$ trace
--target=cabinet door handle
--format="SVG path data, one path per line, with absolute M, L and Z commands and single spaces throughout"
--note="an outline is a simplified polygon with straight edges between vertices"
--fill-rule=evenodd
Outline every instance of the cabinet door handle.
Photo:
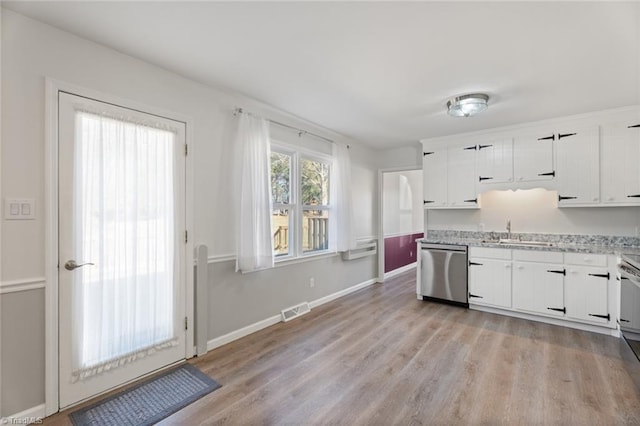
M 550 273 L 563 274 L 561 275 L 566 276 L 566 269 L 562 269 L 564 270 L 548 270 L 546 271 Z
M 482 266 L 483 264 L 470 261 L 468 262 L 469 266 Z
M 625 320 L 627 319 L 620 318 L 619 322 L 627 322 L 627 323 L 631 321 L 629 320 Z
M 548 310 L 563 312 L 565 315 L 566 313 L 566 307 L 560 308 L 555 308 L 547 307 Z
M 640 198 L 640 194 L 634 194 L 632 195 L 627 195 L 627 198 Z
M 555 134 L 550 135 L 552 136 L 542 137 L 537 139 L 538 141 L 551 140 L 555 140 Z
M 607 319 L 607 321 L 610 321 L 610 314 L 605 315 L 597 314 L 588 314 L 589 316 L 596 317 L 600 318 Z
M 472 298 L 483 298 L 482 296 L 471 294 L 473 293 L 469 293 L 469 297 Z
M 471 146 L 463 148 L 463 150 L 477 150 L 477 146 L 475 145 L 473 146 Z
M 555 171 L 551 171 L 553 172 L 541 173 L 539 173 L 538 176 L 551 176 L 555 177 Z
M 423 157 L 425 156 L 434 154 L 436 152 L 423 152 Z
M 573 136 L 577 134 L 578 133 L 569 133 L 565 134 L 558 134 L 558 140 L 562 139 L 563 138 Z
M 424 204 L 434 203 L 436 201 L 432 200 L 424 200 L 423 203 Z
M 635 124 L 637 125 L 631 125 L 627 127 L 629 128 L 640 128 L 640 124 Z
M 474 199 L 462 200 L 466 203 L 476 203 L 477 205 L 477 198 Z
M 590 273 L 587 275 L 591 276 L 603 278 L 606 278 L 608 280 L 610 279 L 610 275 L 609 273 L 603 274 L 593 274 Z
M 478 149 L 480 150 L 484 148 L 492 147 L 494 145 L 489 144 L 487 145 L 478 145 Z
M 576 199 L 579 197 L 571 196 L 563 196 L 559 195 L 558 197 L 558 201 L 568 200 L 572 199 Z
M 479 179 L 480 183 L 481 182 L 485 180 L 490 180 L 494 178 L 492 177 L 486 177 L 480 176 Z

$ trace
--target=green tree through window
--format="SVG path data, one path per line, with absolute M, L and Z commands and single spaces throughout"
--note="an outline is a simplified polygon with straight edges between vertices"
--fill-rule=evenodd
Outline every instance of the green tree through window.
M 289 204 L 290 200 L 291 161 L 291 156 L 276 152 L 271 153 L 271 183 L 273 203 Z
M 307 159 L 303 159 L 301 163 L 302 167 L 302 203 L 305 205 L 325 205 L 329 204 L 329 175 L 330 171 L 328 163 Z

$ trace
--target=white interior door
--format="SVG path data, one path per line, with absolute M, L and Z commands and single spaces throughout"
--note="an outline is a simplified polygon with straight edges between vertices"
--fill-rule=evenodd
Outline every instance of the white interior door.
M 59 408 L 66 407 L 185 358 L 185 276 L 185 124 L 145 113 L 61 92 L 58 98 L 59 114 Z

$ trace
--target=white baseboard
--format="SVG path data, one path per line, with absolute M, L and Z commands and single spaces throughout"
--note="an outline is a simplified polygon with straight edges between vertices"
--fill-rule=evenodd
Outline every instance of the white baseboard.
M 207 351 L 209 351 L 232 342 L 248 335 L 254 333 L 263 329 L 281 322 L 282 318 L 280 314 L 278 314 L 244 327 L 208 341 L 207 344 Z
M 282 316 L 278 314 L 254 323 L 242 328 L 213 339 L 207 342 L 207 351 L 209 351 L 232 342 L 246 336 L 278 323 L 282 321 Z M 319 306 L 378 282 L 378 278 L 374 278 L 339 291 L 315 300 L 308 304 L 312 308 Z
M 395 276 L 408 271 L 416 267 L 418 262 L 414 262 L 414 263 L 409 264 L 393 270 L 385 273 L 384 276 L 385 281 L 387 279 Z
M 36 406 L 15 414 L 5 417 L 3 417 L 0 421 L 1 424 L 19 424 L 23 425 L 35 423 L 41 423 L 45 416 L 45 404 L 41 404 Z
M 374 278 L 355 285 L 331 294 L 315 300 L 309 303 L 310 308 L 314 308 L 344 296 L 378 282 L 378 278 Z
M 534 321 L 571 328 L 603 334 L 607 334 L 616 337 L 620 337 L 620 331 L 606 326 L 599 326 L 575 322 L 566 320 L 547 317 L 510 310 L 506 310 L 479 305 L 470 304 L 469 308 L 475 310 L 513 317 Z

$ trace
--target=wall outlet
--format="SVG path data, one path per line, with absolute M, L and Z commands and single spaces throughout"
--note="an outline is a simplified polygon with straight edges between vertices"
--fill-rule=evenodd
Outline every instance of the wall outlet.
M 315 285 L 315 281 L 313 277 L 309 279 L 309 284 L 310 288 L 313 288 Z
M 478 223 L 477 231 L 478 230 L 480 232 L 484 232 L 485 230 L 485 224 L 483 223 Z
M 636 237 L 640 237 L 640 226 L 636 226 L 635 231 L 635 233 Z

